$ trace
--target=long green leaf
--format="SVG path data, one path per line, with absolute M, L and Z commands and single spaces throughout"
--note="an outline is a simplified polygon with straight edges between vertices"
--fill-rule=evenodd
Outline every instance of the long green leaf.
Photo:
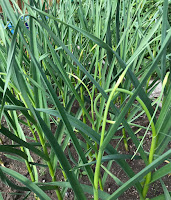
M 134 185 L 136 182 L 140 180 L 147 174 L 162 163 L 163 161 L 171 156 L 171 150 L 168 150 L 167 152 L 162 155 L 154 161 L 149 165 L 142 170 L 133 177 L 130 179 L 125 183 L 110 196 L 107 200 L 113 200 L 117 199 L 120 195 L 130 187 Z
M 27 155 L 23 152 L 17 149 L 11 147 L 7 147 L 2 145 L 0 145 L 0 152 L 3 152 L 7 154 L 9 153 L 10 154 L 14 154 L 19 156 L 25 159 L 26 161 L 28 159 Z
M 28 179 L 22 175 L 10 169 L 6 168 L 0 166 L 0 170 L 1 170 L 11 176 L 16 179 L 22 183 L 27 187 L 39 197 L 40 199 L 45 200 L 51 200 L 47 195 L 47 194 L 42 191 L 36 184 L 32 182 Z
M 171 163 L 168 164 L 154 172 L 152 176 L 151 183 L 152 183 L 157 180 L 163 177 L 164 176 L 169 174 L 170 172 L 171 174 Z
M 49 183 L 45 183 L 41 184 L 43 183 L 38 183 L 38 185 L 45 185 L 54 186 L 56 185 L 60 187 L 64 187 L 71 188 L 71 184 L 68 182 L 53 182 Z M 93 194 L 93 188 L 90 186 L 84 184 L 80 184 L 84 191 L 89 194 Z M 99 190 L 100 198 L 105 200 L 105 199 L 109 197 L 110 195 L 103 191 Z
M 162 187 L 164 191 L 165 200 L 170 200 L 171 198 L 171 196 L 168 191 L 163 181 L 161 179 L 160 181 L 162 185 Z
M 19 138 L 12 133 L 6 128 L 2 126 L 1 127 L 0 132 L 11 140 L 21 145 L 22 146 L 27 148 L 35 153 L 45 160 L 47 161 L 50 159 L 43 153 L 41 153 L 43 152 L 37 149 L 32 145 L 31 145 L 28 143 Z
M 151 199 L 152 200 L 166 200 L 165 197 L 165 195 L 163 194 L 161 195 L 160 195 Z M 168 193 L 171 195 L 171 192 Z

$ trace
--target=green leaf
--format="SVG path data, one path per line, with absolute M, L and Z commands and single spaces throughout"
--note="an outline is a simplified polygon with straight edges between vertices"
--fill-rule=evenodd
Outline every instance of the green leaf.
M 4 200 L 1 192 L 0 193 L 0 200 Z
M 162 185 L 162 187 L 164 191 L 165 200 L 170 200 L 171 198 L 171 196 L 168 191 L 163 181 L 160 179 L 160 181 Z
M 5 155 L 6 157 L 10 159 L 14 160 L 25 163 L 25 160 L 21 158 L 16 157 L 18 156 L 14 156 L 6 154 Z
M 170 109 L 171 105 L 171 85 L 169 85 L 168 92 L 164 99 L 164 100 L 161 111 L 159 116 L 155 128 L 156 126 L 156 131 L 158 135 L 158 140 L 156 150 L 156 154 L 160 155 L 165 149 L 165 148 L 170 140 L 171 140 L 170 136 L 171 134 L 171 124 L 169 120 L 170 119 L 171 111 Z
M 161 195 L 160 195 L 149 200 L 166 200 L 165 197 L 165 195 L 163 194 Z M 168 193 L 171 195 L 171 192 Z
M 43 185 L 56 186 L 56 185 L 60 187 L 72 188 L 71 187 L 71 186 L 69 182 L 50 182 L 48 183 L 38 183 L 38 185 Z M 93 188 L 91 186 L 83 184 L 80 184 L 83 190 L 87 193 L 93 195 Z M 105 199 L 104 200 L 110 196 L 110 195 L 103 191 L 99 190 L 99 194 L 101 199 Z
M 1 133 L 6 136 L 10 139 L 24 147 L 28 148 L 29 149 L 38 155 L 45 160 L 48 161 L 49 159 L 43 152 L 37 149 L 32 145 L 31 145 L 28 143 L 19 138 L 12 133 L 7 129 L 5 127 L 1 126 L 0 133 Z
M 14 57 L 16 49 L 15 46 L 16 48 L 17 35 L 19 23 L 18 22 L 20 21 L 18 21 L 14 33 L 10 47 L 8 52 L 7 65 L 7 74 L 4 87 L 3 90 L 3 96 L 1 106 L 0 114 L 0 118 L 2 118 L 3 111 L 5 103 L 6 92 L 11 76 L 13 68 L 13 65 Z
M 102 165 L 101 166 L 107 173 L 107 174 L 111 176 L 118 186 L 124 185 L 123 184 L 123 182 L 121 181 L 107 169 L 107 168 Z
M 132 155 L 128 155 L 124 154 L 126 155 L 122 154 L 115 154 L 111 155 L 103 156 L 101 161 L 102 163 L 105 162 L 113 160 L 117 161 L 115 160 L 120 160 L 131 159 L 132 157 Z M 72 170 L 74 170 L 78 168 L 84 167 L 88 165 L 92 165 L 96 163 L 98 161 L 92 161 L 85 164 L 82 164 L 73 168 Z M 138 156 L 133 157 L 136 159 L 140 159 L 142 157 Z
M 162 167 L 156 171 L 152 174 L 152 178 L 150 183 L 151 183 L 163 177 L 164 176 L 169 174 L 170 172 L 171 174 L 171 163 L 168 164 L 163 167 Z
M 22 183 L 27 187 L 39 197 L 40 199 L 45 200 L 51 200 L 47 195 L 47 194 L 42 191 L 36 184 L 32 182 L 24 176 L 10 169 L 6 168 L 0 166 L 0 170 L 1 170 L 11 176 L 16 179 Z
M 14 154 L 19 156 L 25 159 L 26 161 L 28 159 L 27 155 L 23 152 L 17 149 L 11 147 L 7 147 L 2 145 L 0 145 L 0 152 L 5 152 L 3 153 L 10 154 L 8 153 L 13 154 Z
M 29 162 L 29 164 L 42 167 L 47 168 L 48 168 L 48 165 L 42 164 L 41 163 Z
M 171 156 L 171 149 L 169 150 L 165 153 L 155 160 L 150 164 L 147 166 L 133 177 L 131 178 L 118 189 L 106 200 L 115 200 L 125 191 L 132 186 L 137 182 L 143 178 L 143 177 L 154 169 L 158 166 L 165 160 Z
M 168 19 L 167 21 L 168 6 L 168 0 L 164 0 L 163 8 L 163 12 L 162 27 L 162 31 L 161 29 L 162 34 L 161 38 L 161 42 L 162 44 L 165 38 L 167 33 L 166 34 L 167 28 L 167 23 Z M 165 50 L 161 59 L 161 80 L 163 80 L 166 72 L 166 50 Z

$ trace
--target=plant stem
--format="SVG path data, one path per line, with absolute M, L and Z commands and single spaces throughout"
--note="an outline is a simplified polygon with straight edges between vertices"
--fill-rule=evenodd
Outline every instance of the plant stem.
M 42 145 L 43 151 L 48 158 L 49 156 L 45 143 L 45 141 L 41 133 L 41 131 L 37 125 L 35 125 L 37 132 L 38 133 L 41 145 Z M 53 182 L 57 180 L 56 179 L 53 168 L 52 164 L 50 160 L 50 158 L 48 162 L 47 160 L 48 169 L 49 167 L 49 172 L 51 176 Z M 58 199 L 58 200 L 62 200 L 63 199 L 61 194 L 60 191 L 59 187 L 57 185 L 55 191 L 56 192 Z
M 125 128 L 122 128 L 123 140 L 126 151 L 130 150 L 128 148 L 128 146 L 126 134 Z M 123 95 L 121 95 L 121 104 L 122 104 L 124 100 L 123 99 Z
M 127 140 L 125 129 L 126 128 L 122 128 L 122 131 L 124 144 L 126 151 L 129 151 Z

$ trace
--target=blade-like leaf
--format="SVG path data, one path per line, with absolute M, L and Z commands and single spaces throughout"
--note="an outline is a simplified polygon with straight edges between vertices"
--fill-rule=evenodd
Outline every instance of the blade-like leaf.
M 163 181 L 161 179 L 160 181 L 162 185 L 162 187 L 164 191 L 165 200 L 170 200 L 171 198 L 171 196 L 168 191 Z
M 19 156 L 25 159 L 26 161 L 28 159 L 27 155 L 23 152 L 17 149 L 11 147 L 7 147 L 3 145 L 0 145 L 0 152 L 3 152 L 7 154 L 9 153 L 10 154 L 14 154 Z
M 171 163 L 168 164 L 154 172 L 152 176 L 151 183 L 163 177 L 164 176 L 169 174 L 170 172 L 171 174 Z
M 0 170 L 1 170 L 11 176 L 16 179 L 22 183 L 27 187 L 39 197 L 40 199 L 45 200 L 51 200 L 47 195 L 47 194 L 42 191 L 36 184 L 32 182 L 28 179 L 22 175 L 10 169 L 6 168 L 0 166 Z
M 24 147 L 25 147 L 29 149 L 38 155 L 45 160 L 48 161 L 49 159 L 43 152 L 37 149 L 32 145 L 31 145 L 28 143 L 19 138 L 9 131 L 9 130 L 2 126 L 0 130 L 0 134 L 1 133 L 13 141 L 19 144 Z
M 134 185 L 136 182 L 140 180 L 147 174 L 162 163 L 163 161 L 171 156 L 171 150 L 168 150 L 167 152 L 162 155 L 154 161 L 149 165 L 142 170 L 133 177 L 130 179 L 125 183 L 110 196 L 107 200 L 113 200 L 117 199 L 120 195 L 130 187 Z

